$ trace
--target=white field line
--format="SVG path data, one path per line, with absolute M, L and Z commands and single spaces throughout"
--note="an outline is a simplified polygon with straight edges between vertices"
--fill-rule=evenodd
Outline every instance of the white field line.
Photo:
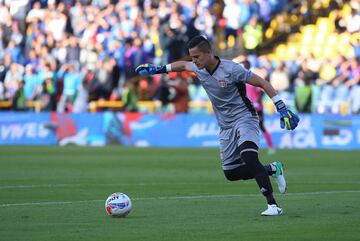
M 238 194 L 218 195 L 205 195 L 173 196 L 151 197 L 144 197 L 132 198 L 132 200 L 136 201 L 159 200 L 180 200 L 203 199 L 216 199 L 227 198 L 250 197 L 259 197 L 261 194 Z M 94 199 L 96 200 L 67 201 L 42 202 L 20 203 L 16 203 L 0 204 L 0 208 L 7 207 L 29 206 L 48 205 L 56 205 L 75 204 L 95 202 L 104 202 L 104 200 Z M 289 193 L 285 196 L 300 196 L 321 195 L 351 193 L 360 193 L 360 190 L 340 190 L 338 191 L 333 191 L 313 192 L 309 192 Z
M 136 183 L 132 184 L 124 183 L 106 183 L 108 184 L 95 183 L 91 184 L 91 183 L 87 184 L 85 183 L 81 184 L 79 183 L 73 184 L 75 183 L 65 184 L 41 184 L 21 185 L 6 185 L 0 186 L 0 190 L 7 189 L 24 189 L 41 188 L 45 188 L 70 187 L 68 188 L 77 187 L 83 187 L 90 186 L 88 187 L 101 186 L 115 186 L 119 187 L 124 186 L 149 186 L 170 185 L 192 185 L 196 184 L 199 185 L 199 183 L 191 182 L 178 183 L 174 182 L 168 183 L 162 182 L 164 183 Z M 203 183 L 207 185 L 210 183 Z
M 209 185 L 209 183 L 189 182 L 175 182 L 167 183 L 164 182 L 160 183 L 135 183 L 131 184 L 127 183 L 90 183 L 86 184 L 86 183 L 81 184 L 79 183 L 57 184 L 40 184 L 18 185 L 6 185 L 0 186 L 0 190 L 9 189 L 24 189 L 47 188 L 55 188 L 60 187 L 58 188 L 67 187 L 71 188 L 74 187 L 84 187 L 89 186 L 87 187 L 104 186 L 115 186 L 119 187 L 126 186 L 150 186 L 173 185 Z M 310 181 L 308 182 L 292 182 L 292 184 L 331 184 L 335 185 L 348 184 L 360 184 L 360 182 L 354 181 L 327 182 L 320 182 L 316 181 L 312 182 Z M 242 182 L 241 186 L 242 185 L 250 184 L 250 182 Z M 216 185 L 216 183 L 211 183 L 212 185 Z

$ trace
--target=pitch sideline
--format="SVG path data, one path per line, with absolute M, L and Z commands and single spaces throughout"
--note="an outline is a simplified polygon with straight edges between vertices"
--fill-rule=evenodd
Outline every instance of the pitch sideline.
M 219 198 L 225 198 L 248 197 L 257 197 L 261 194 L 229 194 L 227 195 L 204 195 L 182 196 L 173 196 L 151 197 L 145 197 L 131 198 L 135 201 L 160 200 L 184 200 L 188 199 Z M 0 208 L 7 207 L 29 206 L 48 205 L 57 205 L 76 204 L 80 203 L 99 202 L 104 202 L 104 200 L 94 199 L 96 200 L 90 200 L 70 201 L 66 201 L 44 202 L 20 203 L 16 203 L 0 204 Z M 287 193 L 286 196 L 298 196 L 319 195 L 337 194 L 346 193 L 360 193 L 360 190 L 338 190 L 340 191 L 335 191 L 313 192 Z

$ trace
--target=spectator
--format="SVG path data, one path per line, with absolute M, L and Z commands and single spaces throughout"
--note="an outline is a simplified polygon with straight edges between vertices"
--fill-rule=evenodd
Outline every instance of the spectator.
M 183 78 L 178 74 L 176 74 L 173 78 L 173 80 L 168 81 L 169 88 L 171 88 L 175 90 L 175 92 L 174 96 L 171 100 L 171 101 L 174 105 L 175 109 L 175 113 L 187 113 L 189 108 L 188 104 L 189 100 L 189 94 L 187 84 L 185 78 Z
M 348 15 L 344 17 L 345 22 L 346 26 L 347 32 L 352 33 L 358 33 L 360 30 L 360 16 L 357 12 L 357 10 L 353 8 L 352 10 L 351 8 L 351 13 Z
M 38 100 L 40 101 L 41 109 L 41 110 L 46 111 L 53 111 L 54 109 L 54 104 L 55 98 L 54 94 L 55 92 L 53 84 L 52 85 L 52 80 L 50 76 L 48 76 L 42 84 L 40 89 L 39 87 L 39 93 L 37 99 Z
M 5 54 L 4 58 L 4 62 L 0 61 L 0 82 L 4 83 L 6 75 L 10 68 L 10 66 L 12 62 L 11 60 L 11 56 L 6 54 Z
M 242 10 L 240 6 L 237 2 L 237 0 L 228 0 L 226 1 L 225 2 L 225 6 L 223 11 L 223 15 L 226 21 L 225 32 L 225 39 L 226 43 L 228 41 L 230 37 L 236 40 L 238 35 L 238 30 L 242 27 L 241 25 L 241 21 L 240 21 L 242 13 Z M 229 46 L 232 47 L 234 46 Z
M 135 76 L 136 75 L 134 70 L 135 66 L 134 64 L 135 60 L 135 59 L 140 60 L 141 58 L 141 49 L 139 49 L 139 47 L 141 40 L 137 38 L 137 42 L 136 46 L 133 42 L 133 39 L 127 39 L 125 43 L 124 63 L 125 73 L 125 78 L 128 79 L 129 79 Z
M 94 80 L 90 85 L 90 89 L 95 93 L 96 97 L 96 99 L 109 99 L 110 96 L 113 88 L 113 81 L 114 83 L 113 76 L 113 65 L 109 59 L 104 60 L 106 61 L 102 61 L 98 60 L 94 75 Z
M 77 92 L 82 81 L 82 79 L 80 75 L 76 70 L 74 65 L 70 64 L 64 64 L 60 69 L 58 73 L 58 77 L 63 79 L 63 91 L 61 97 L 57 106 L 57 112 L 63 113 L 61 112 L 63 112 L 71 107 L 75 96 L 76 96 Z
M 12 99 L 12 106 L 13 110 L 18 111 L 22 111 L 26 110 L 26 97 L 24 91 L 24 82 L 22 79 L 20 82 L 19 80 L 19 85 Z
M 25 65 L 30 65 L 35 67 L 38 66 L 39 62 L 39 58 L 36 53 L 35 49 L 30 49 L 28 56 L 25 61 Z
M 344 19 L 343 19 L 339 10 L 335 10 L 334 13 L 335 21 L 334 19 L 335 29 L 337 33 L 342 33 L 347 30 L 346 29 L 346 28 Z
M 143 80 L 140 80 L 136 91 L 137 93 L 138 99 L 144 101 L 149 101 L 153 95 L 152 91 L 148 82 L 146 79 L 141 79 Z
M 256 17 L 252 17 L 249 22 L 249 23 L 245 25 L 244 30 L 243 36 L 244 46 L 248 53 L 257 53 L 257 49 L 262 42 L 262 26 L 257 22 L 257 18 Z
M 75 36 L 71 36 L 67 44 L 66 51 L 66 57 L 65 59 L 66 63 L 72 63 L 76 65 L 79 65 L 80 55 L 80 49 L 77 38 Z
M 205 9 L 203 14 L 197 16 L 194 22 L 194 25 L 195 27 L 200 33 L 201 34 L 205 36 L 212 42 L 214 41 L 214 34 L 215 20 L 215 16 L 211 14 L 210 10 L 209 9 Z
M 155 54 L 154 63 L 161 63 L 161 59 L 164 54 L 164 52 L 162 48 L 162 45 L 163 43 L 160 36 L 159 37 L 160 19 L 158 16 L 154 16 L 151 20 L 151 22 L 149 32 L 149 37 L 154 45 L 155 49 Z
M 19 45 L 16 45 L 16 42 L 14 40 L 10 40 L 7 47 L 5 51 L 5 53 L 11 56 L 11 61 L 15 63 L 22 64 L 23 64 L 23 57 L 21 51 L 21 49 Z
M 28 23 L 33 22 L 37 20 L 43 20 L 45 15 L 46 10 L 42 8 L 41 3 L 39 1 L 35 1 L 32 7 L 28 13 L 27 12 L 26 18 L 26 22 Z
M 284 62 L 280 62 L 276 68 L 270 75 L 270 82 L 274 87 L 277 91 L 285 91 L 289 89 L 290 85 L 290 78 L 289 73 L 285 66 Z
M 135 89 L 134 83 L 130 81 L 126 82 L 123 90 L 122 101 L 123 102 L 122 111 L 129 112 L 136 112 L 138 111 L 137 102 L 137 97 Z
M 14 41 L 14 42 L 16 46 L 20 46 L 23 42 L 24 41 L 24 37 L 19 28 L 19 26 L 17 22 L 13 22 L 12 27 L 12 32 L 10 36 L 10 40 Z
M 163 77 L 161 80 L 160 84 L 154 94 L 153 100 L 162 102 L 161 103 L 161 107 L 162 111 L 165 111 L 170 101 L 170 92 L 169 88 L 167 84 L 164 76 L 161 77 Z
M 304 84 L 300 86 L 296 89 L 295 98 L 295 105 L 298 112 L 303 113 L 310 113 L 313 111 L 311 110 L 312 104 L 312 89 L 311 84 L 310 86 L 311 80 L 309 79 L 304 79 Z
M 5 99 L 5 88 L 3 82 L 0 82 L 0 101 L 6 100 Z
M 4 32 L 0 24 L 0 59 L 1 61 L 4 57 L 4 40 L 3 42 L 4 38 Z
M 358 61 L 360 62 L 360 38 L 356 38 L 358 39 L 354 40 L 351 44 L 354 50 L 354 54 Z
M 0 21 L 0 25 L 5 28 L 9 28 L 7 27 L 11 26 L 12 21 L 11 16 L 9 10 L 9 9 L 5 4 L 4 6 L 3 1 L 0 1 L 0 17 L 1 15 Z
M 25 80 L 24 90 L 25 96 L 27 100 L 34 100 L 34 99 L 36 96 L 38 85 L 38 75 L 35 73 L 34 72 L 33 66 L 31 64 L 27 64 L 25 68 L 24 82 Z
M 5 95 L 7 99 L 12 99 L 16 91 L 19 86 L 19 82 L 23 80 L 24 68 L 22 65 L 16 63 L 12 63 L 10 66 L 10 67 L 9 71 L 7 71 L 4 82 L 4 85 L 6 89 Z
M 186 51 L 186 43 L 188 40 L 186 35 L 185 35 L 187 31 L 186 26 L 183 21 L 179 13 L 174 10 L 171 14 L 169 19 L 169 23 L 165 28 L 165 38 L 167 38 L 168 39 L 167 44 L 165 47 L 169 52 L 168 60 L 170 61 L 174 61 L 178 60 L 184 56 Z
M 355 114 L 359 114 L 360 112 L 360 97 L 359 99 L 360 93 L 360 67 L 359 60 L 355 58 L 352 58 L 350 64 L 351 74 L 347 81 L 346 81 L 344 85 L 348 88 L 350 89 L 347 100 L 350 105 L 350 109 L 351 113 Z
M 360 65 L 359 63 L 360 61 L 354 57 L 350 60 L 349 61 L 348 69 L 349 73 L 344 83 L 344 86 L 348 88 L 350 88 L 354 86 L 359 85 L 360 81 Z
M 360 114 L 360 97 L 359 99 L 360 93 L 360 85 L 358 84 L 356 85 L 354 85 L 351 89 L 348 98 L 348 102 L 350 105 L 350 110 L 352 114 Z
M 87 79 L 85 78 L 84 78 L 77 92 L 77 94 L 74 103 L 73 112 L 76 113 L 87 112 L 88 108 L 89 94 L 89 84 Z
M 318 74 L 317 74 L 310 69 L 309 70 L 308 64 L 307 62 L 303 62 L 301 65 L 301 67 L 296 76 L 295 81 L 295 85 L 298 86 L 302 86 L 306 84 L 304 83 L 309 83 L 309 85 L 315 81 L 318 77 Z
M 21 22 L 21 24 L 24 24 L 24 21 L 27 13 L 27 9 L 29 2 L 29 0 L 23 0 L 19 1 L 19 0 L 17 1 L 8 1 L 9 9 L 10 14 L 12 19 Z M 23 30 L 25 29 L 23 28 L 22 28 Z
M 271 20 L 271 16 L 272 12 L 270 0 L 258 0 L 259 8 L 259 15 L 261 19 L 262 22 L 264 22 L 264 25 L 266 29 Z
M 56 11 L 49 12 L 49 15 L 46 16 L 44 20 L 46 27 L 46 31 L 52 35 L 56 41 L 60 41 L 64 38 L 64 34 L 67 20 L 66 16 L 60 12 Z

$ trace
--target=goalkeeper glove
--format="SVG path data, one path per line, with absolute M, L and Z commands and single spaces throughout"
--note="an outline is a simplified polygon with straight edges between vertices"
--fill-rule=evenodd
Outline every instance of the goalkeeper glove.
M 152 64 L 140 64 L 135 70 L 137 74 L 142 75 L 151 75 L 163 73 L 167 73 L 167 66 L 165 65 L 160 66 L 156 66 Z
M 282 100 L 278 99 L 275 103 L 276 108 L 277 110 L 280 114 L 280 126 L 283 130 L 286 126 L 286 129 L 290 130 L 294 130 L 297 127 L 298 123 L 300 120 L 298 116 L 290 110 L 288 110 L 285 104 Z

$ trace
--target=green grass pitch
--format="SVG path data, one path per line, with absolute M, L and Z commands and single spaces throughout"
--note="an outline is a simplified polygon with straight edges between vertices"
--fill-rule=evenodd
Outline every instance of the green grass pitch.
M 9 147 L 1 146 L 0 151 L 0 241 L 20 240 L 49 241 L 100 241 L 105 240 L 144 241 L 175 241 L 179 240 L 194 241 L 272 240 L 347 241 L 360 240 L 360 151 L 304 150 L 280 150 L 274 155 L 268 156 L 264 150 L 260 153 L 261 162 L 267 163 L 278 159 L 284 161 L 289 193 L 283 195 L 279 194 L 275 181 L 273 184 L 277 200 L 284 209 L 284 215 L 279 217 L 261 217 L 260 213 L 265 209 L 266 204 L 254 180 L 233 182 L 227 182 L 221 171 L 217 149 L 128 148 L 113 146 L 101 148 L 73 147 Z M 111 218 L 105 213 L 104 202 L 107 196 L 114 192 L 124 192 L 132 198 L 133 210 L 127 218 Z

